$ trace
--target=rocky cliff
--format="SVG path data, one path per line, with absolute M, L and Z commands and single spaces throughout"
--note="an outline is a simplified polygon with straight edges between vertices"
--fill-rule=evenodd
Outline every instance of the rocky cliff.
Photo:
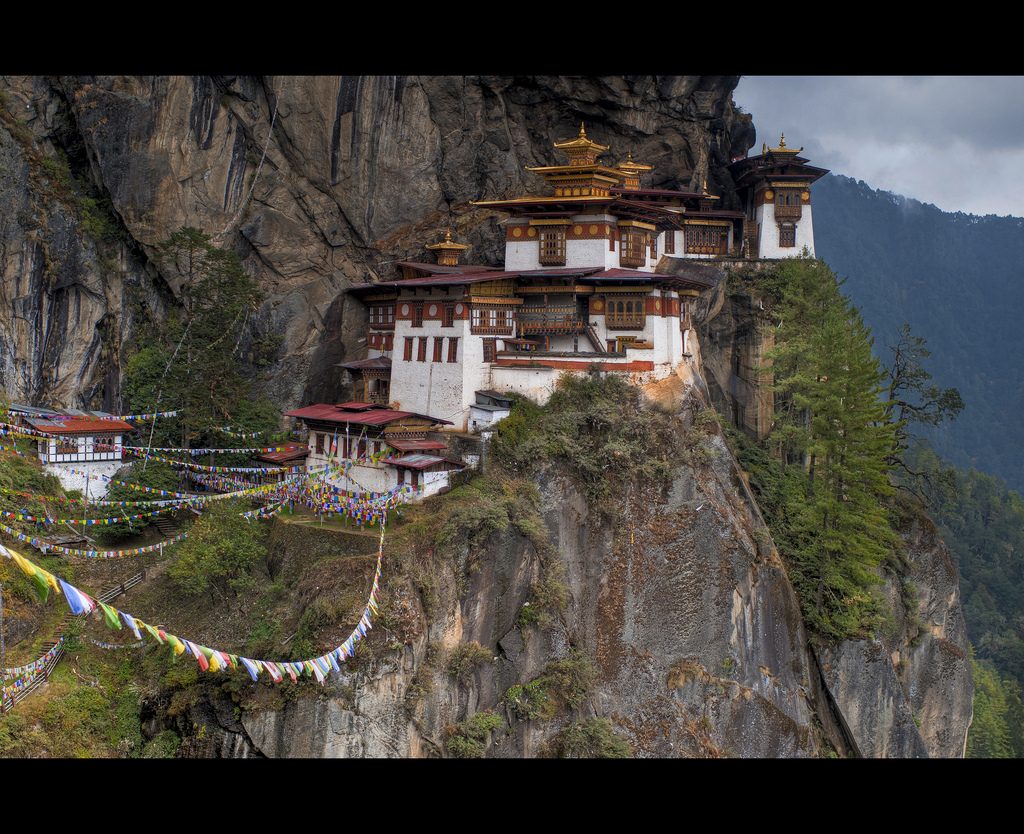
M 889 582 L 897 622 L 880 640 L 815 651 L 809 647 L 792 586 L 746 483 L 706 409 L 711 400 L 749 430 L 761 431 L 766 406 L 750 374 L 764 350 L 754 307 L 722 292 L 701 302 L 702 332 L 691 367 L 647 394 L 676 420 L 671 435 L 692 440 L 661 482 L 619 495 L 615 513 L 591 501 L 568 474 L 552 466 L 535 479 L 541 520 L 493 531 L 442 559 L 403 543 L 389 556 L 388 613 L 368 643 L 372 651 L 320 690 L 269 700 L 247 696 L 240 712 L 220 687 L 204 682 L 204 697 L 175 703 L 173 716 L 153 698 L 150 732 L 171 725 L 189 738 L 182 750 L 193 755 L 344 756 L 441 756 L 474 715 L 492 710 L 502 721 L 480 741 L 489 756 L 533 756 L 550 752 L 598 718 L 642 756 L 958 755 L 970 714 L 970 682 L 955 574 L 926 521 L 908 523 L 906 582 Z M 118 409 L 121 368 L 147 323 L 179 305 L 179 279 L 154 267 L 155 245 L 182 224 L 199 227 L 238 251 L 267 294 L 253 331 L 284 334 L 280 355 L 261 383 L 284 406 L 343 394 L 335 363 L 359 354 L 362 322 L 341 291 L 351 282 L 387 273 L 395 259 L 427 257 L 422 247 L 450 222 L 480 262 L 497 261 L 502 236 L 496 215 L 471 209 L 469 200 L 514 194 L 535 187 L 523 166 L 555 162 L 551 140 L 571 135 L 579 120 L 619 158 L 627 152 L 657 167 L 652 185 L 712 186 L 728 207 L 733 196 L 725 164 L 753 143 L 753 127 L 730 103 L 735 77 L 493 78 L 215 78 L 4 78 L 0 84 L 0 375 L 11 397 Z M 565 594 L 556 614 L 530 614 L 553 570 Z M 462 646 L 479 645 L 473 664 L 453 664 Z
M 475 714 L 491 710 L 502 719 L 485 748 L 491 758 L 548 755 L 569 728 L 597 717 L 606 720 L 638 756 L 818 756 L 846 745 L 822 701 L 816 664 L 809 652 L 796 598 L 769 533 L 697 388 L 673 377 L 649 393 L 669 412 L 688 451 L 661 482 L 628 487 L 611 502 L 594 503 L 571 475 L 557 467 L 546 468 L 537 481 L 537 529 L 522 518 L 487 535 L 461 537 L 452 551 L 421 547 L 427 565 L 415 570 L 410 541 L 399 526 L 391 540 L 383 627 L 372 631 L 370 660 L 328 681 L 327 689 L 264 709 L 255 701 L 236 718 L 218 695 L 195 705 L 183 725 L 207 725 L 199 755 L 334 756 L 436 756 L 449 752 L 448 739 Z M 531 616 L 528 609 L 540 604 L 546 573 L 552 570 L 565 591 L 564 607 L 550 616 Z M 453 511 L 443 495 L 407 524 L 431 518 L 430 536 L 418 529 L 417 540 L 435 541 Z M 473 643 L 485 650 L 463 673 L 456 673 L 452 658 Z M 541 680 L 551 710 L 532 693 Z M 528 690 L 514 703 L 508 695 L 517 685 Z M 564 687 L 579 687 L 576 701 Z
M 253 332 L 283 334 L 283 344 L 262 388 L 286 406 L 340 396 L 342 383 L 335 363 L 359 355 L 362 314 L 345 306 L 344 287 L 391 271 L 394 260 L 427 258 L 423 246 L 451 223 L 477 263 L 498 262 L 503 234 L 494 213 L 470 209 L 470 200 L 523 193 L 538 185 L 524 166 L 555 163 L 552 141 L 572 135 L 582 119 L 595 138 L 612 146 L 611 162 L 632 155 L 655 166 L 653 185 L 699 187 L 704 180 L 731 205 L 733 194 L 726 163 L 754 143 L 750 117 L 736 112 L 730 98 L 737 76 L 505 77 L 494 76 L 202 77 L 5 77 L 0 80 L 0 325 L 3 329 L 2 382 L 11 396 L 41 402 L 118 407 L 120 368 L 145 322 L 178 302 L 177 275 L 160 274 L 151 262 L 156 244 L 182 225 L 196 226 L 238 252 L 267 295 Z
M 885 596 L 894 616 L 885 633 L 870 641 L 846 641 L 836 646 L 814 647 L 828 706 L 839 724 L 852 754 L 868 757 L 962 757 L 973 708 L 973 688 L 957 569 L 930 519 L 909 501 L 900 501 L 902 553 L 883 570 Z M 696 315 L 705 375 L 715 406 L 748 434 L 761 437 L 770 429 L 772 404 L 765 356 L 773 344 L 773 327 L 768 323 L 748 265 L 740 265 L 700 300 Z
M 887 572 L 886 594 L 895 615 L 877 639 L 820 646 L 808 640 L 792 586 L 761 513 L 707 405 L 703 382 L 692 367 L 646 390 L 648 406 L 675 425 L 671 467 L 663 478 L 626 482 L 607 500 L 595 501 L 565 467 L 545 465 L 530 483 L 495 479 L 467 506 L 465 493 L 435 498 L 396 528 L 389 539 L 386 602 L 365 653 L 326 686 L 269 699 L 248 684 L 235 696 L 240 712 L 212 685 L 173 725 L 191 739 L 182 749 L 203 756 L 414 757 L 452 755 L 452 742 L 477 716 L 494 714 L 496 727 L 479 741 L 479 753 L 493 758 L 564 754 L 568 737 L 599 719 L 638 756 L 761 757 L 849 756 L 884 757 L 961 757 L 971 716 L 972 687 L 955 569 L 929 520 L 904 507 L 902 563 Z M 310 544 L 290 545 L 292 533 L 277 536 L 286 574 L 308 571 Z M 558 609 L 538 609 L 554 596 L 553 586 L 565 594 Z M 359 571 L 347 580 L 362 589 L 368 577 Z M 535 513 L 526 498 L 536 488 Z M 330 552 L 338 540 L 321 543 Z

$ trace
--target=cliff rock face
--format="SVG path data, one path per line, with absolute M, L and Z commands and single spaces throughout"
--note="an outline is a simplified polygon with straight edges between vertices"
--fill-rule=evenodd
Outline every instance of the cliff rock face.
M 807 650 L 798 604 L 778 555 L 722 437 L 712 428 L 702 443 L 704 462 L 678 464 L 666 493 L 646 491 L 617 496 L 625 511 L 618 521 L 609 520 L 578 491 L 573 482 L 552 471 L 540 483 L 545 525 L 569 590 L 569 604 L 556 623 L 542 628 L 518 620 L 540 571 L 535 547 L 518 532 L 495 533 L 473 560 L 474 567 L 462 581 L 462 567 L 439 577 L 438 600 L 415 646 L 387 654 L 366 675 L 340 676 L 321 699 L 295 701 L 278 710 L 246 712 L 241 719 L 252 751 L 271 756 L 435 756 L 445 749 L 446 729 L 487 708 L 507 717 L 509 730 L 495 732 L 487 754 L 496 757 L 537 756 L 572 719 L 562 712 L 549 720 L 521 720 L 500 702 L 509 687 L 528 682 L 574 649 L 592 660 L 597 679 L 575 717 L 599 716 L 610 721 L 640 756 L 814 756 L 828 748 L 817 714 L 814 663 Z M 455 646 L 472 640 L 494 650 L 494 662 L 482 664 L 461 684 L 430 651 L 446 657 Z M 697 390 L 672 379 L 684 415 L 699 406 Z M 424 692 L 412 696 L 414 682 Z
M 846 641 L 834 647 L 815 649 L 829 706 L 840 727 L 851 753 L 868 757 L 962 757 L 973 709 L 973 686 L 956 568 L 930 520 L 908 509 L 901 534 L 905 551 L 902 564 L 883 573 L 886 595 L 895 619 L 885 635 L 872 641 Z M 756 295 L 744 290 L 740 276 L 731 277 L 732 284 L 723 281 L 702 299 L 697 312 L 702 358 L 711 395 L 720 411 L 733 416 L 733 423 L 754 436 L 763 436 L 770 428 L 770 397 L 765 404 L 762 393 L 765 376 L 757 371 L 772 340 L 771 326 L 765 326 Z
M 267 294 L 255 331 L 284 334 L 283 346 L 262 386 L 285 406 L 342 395 L 337 362 L 356 356 L 362 336 L 361 314 L 346 307 L 342 291 L 348 284 L 389 272 L 395 259 L 427 259 L 424 247 L 450 222 L 477 263 L 498 262 L 504 236 L 495 214 L 471 209 L 469 200 L 517 194 L 538 186 L 524 166 L 555 163 L 552 141 L 571 136 L 582 119 L 593 137 L 612 146 L 609 162 L 633 155 L 655 166 L 653 185 L 699 187 L 705 178 L 727 204 L 734 200 L 726 163 L 754 143 L 750 117 L 734 111 L 730 95 L 738 76 L 513 77 L 323 76 L 315 77 L 81 77 L 0 79 L 0 200 L 5 331 L 4 382 L 12 396 L 75 405 L 117 402 L 122 346 L 138 335 L 138 323 L 124 302 L 132 285 L 141 287 L 136 302 L 157 316 L 178 291 L 177 275 L 157 276 L 149 261 L 157 244 L 182 225 L 198 227 L 238 251 Z M 46 169 L 64 163 L 102 205 L 107 228 L 81 222 L 81 206 L 52 192 Z
M 963 757 L 973 706 L 973 685 L 967 653 L 968 647 L 956 569 L 932 522 L 924 516 L 909 516 L 901 533 L 906 551 L 905 580 L 909 594 L 901 591 L 901 584 L 890 577 L 885 588 L 896 619 L 893 631 L 874 641 L 848 641 L 832 649 L 818 651 L 824 677 L 846 720 L 858 752 L 866 757 Z

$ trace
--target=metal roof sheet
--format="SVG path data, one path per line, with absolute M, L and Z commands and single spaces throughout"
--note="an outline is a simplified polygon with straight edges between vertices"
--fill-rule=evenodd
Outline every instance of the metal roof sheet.
M 301 419 L 329 422 L 339 424 L 348 424 L 375 426 L 383 425 L 400 420 L 407 417 L 415 417 L 432 421 L 433 423 L 451 425 L 451 421 L 426 415 L 377 407 L 366 411 L 347 411 L 339 409 L 337 405 L 320 403 L 285 412 L 285 416 L 297 417 Z

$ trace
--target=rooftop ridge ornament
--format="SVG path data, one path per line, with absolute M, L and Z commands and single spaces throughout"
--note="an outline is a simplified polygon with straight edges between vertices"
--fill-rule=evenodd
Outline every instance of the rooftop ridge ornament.
M 640 177 L 642 173 L 649 172 L 653 170 L 655 166 L 634 162 L 631 152 L 628 152 L 626 161 L 618 164 L 617 170 L 622 172 L 624 176 L 623 187 L 630 190 L 635 190 L 640 188 Z
M 602 145 L 591 140 L 586 135 L 584 122 L 581 122 L 578 136 L 573 139 L 553 143 L 554 148 L 565 152 L 570 157 L 570 165 L 593 165 L 602 152 L 608 151 L 610 146 Z
M 803 151 L 803 146 L 798 149 L 793 149 L 787 146 L 785 141 L 784 132 L 780 136 L 779 144 L 777 147 L 767 148 L 766 143 L 763 144 L 763 149 L 762 153 L 789 154 L 794 155 Z
M 457 266 L 459 259 L 461 253 L 472 247 L 470 245 L 460 244 L 453 241 L 450 226 L 446 231 L 444 240 L 436 243 L 426 245 L 426 249 L 430 250 L 435 252 L 438 264 L 445 266 Z

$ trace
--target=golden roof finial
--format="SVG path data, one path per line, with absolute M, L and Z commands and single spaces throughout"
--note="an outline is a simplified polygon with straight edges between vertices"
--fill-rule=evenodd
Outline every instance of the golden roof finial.
M 780 134 L 780 135 L 779 145 L 776 147 L 768 148 L 762 152 L 765 153 L 773 153 L 787 155 L 794 155 L 800 153 L 804 148 L 795 149 L 788 147 L 786 144 L 784 133 Z
M 704 196 L 708 196 L 708 190 L 706 177 L 703 181 L 702 192 Z
M 767 154 L 767 150 L 768 150 L 766 141 L 765 143 L 764 141 L 762 144 L 762 155 L 763 155 Z
M 468 245 L 453 242 L 451 228 L 449 227 L 445 234 L 444 240 L 437 243 L 429 244 L 425 248 L 432 250 L 443 250 L 462 251 L 471 247 Z
M 585 131 L 585 124 L 581 122 L 578 136 L 574 139 L 554 143 L 554 148 L 564 151 L 570 158 L 570 165 L 574 166 L 595 164 L 597 158 L 602 152 L 607 151 L 610 147 L 594 142 L 588 138 Z
M 439 264 L 446 266 L 457 266 L 460 254 L 464 251 L 470 248 L 471 246 L 457 243 L 452 240 L 452 234 L 450 225 L 446 231 L 444 241 L 426 245 L 426 249 L 435 252 Z

